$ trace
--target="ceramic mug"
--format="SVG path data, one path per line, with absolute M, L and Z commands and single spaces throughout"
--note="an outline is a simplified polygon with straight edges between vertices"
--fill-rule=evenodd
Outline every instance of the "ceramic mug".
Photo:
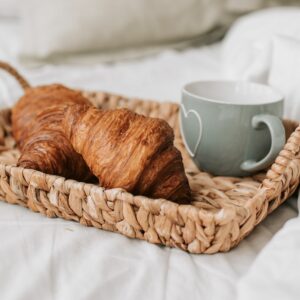
M 180 123 L 181 133 L 186 149 L 197 165 L 202 169 L 215 175 L 232 176 L 245 176 L 266 168 L 272 163 L 285 143 L 285 131 L 281 119 L 283 111 L 283 97 L 271 88 L 267 86 L 255 83 L 239 81 L 201 81 L 189 83 L 183 87 L 182 98 L 180 110 Z

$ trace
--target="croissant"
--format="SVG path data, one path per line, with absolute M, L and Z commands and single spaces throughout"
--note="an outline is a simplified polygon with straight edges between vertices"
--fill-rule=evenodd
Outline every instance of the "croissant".
M 99 179 L 101 186 L 108 188 L 120 187 L 135 194 L 145 195 L 154 198 L 164 198 L 180 203 L 189 203 L 191 196 L 190 187 L 184 171 L 181 154 L 173 145 L 174 135 L 172 128 L 164 120 L 142 116 L 126 109 L 120 109 L 105 111 L 86 105 L 72 105 L 66 109 L 63 124 L 65 134 L 77 152 L 81 154 L 94 175 Z
M 18 146 L 21 151 L 21 155 L 18 161 L 18 166 L 38 170 L 50 174 L 54 174 L 82 181 L 87 181 L 93 178 L 93 176 L 82 157 L 74 150 L 71 144 L 62 131 L 62 121 L 64 117 L 64 111 L 67 106 L 75 104 L 81 104 L 90 105 L 88 100 L 83 97 L 80 93 L 57 84 L 32 88 L 28 87 L 25 89 L 25 93 L 12 109 L 12 132 Z

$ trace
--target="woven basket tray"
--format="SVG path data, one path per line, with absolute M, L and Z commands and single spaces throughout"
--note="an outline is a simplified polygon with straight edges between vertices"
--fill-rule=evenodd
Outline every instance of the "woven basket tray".
M 285 146 L 270 169 L 266 173 L 262 173 L 246 178 L 214 177 L 197 169 L 185 151 L 180 135 L 178 120 L 178 105 L 169 103 L 160 103 L 135 99 L 127 99 L 123 97 L 104 93 L 83 92 L 95 105 L 105 109 L 121 107 L 126 107 L 144 115 L 163 118 L 175 129 L 175 144 L 182 153 L 187 174 L 193 193 L 193 205 L 179 205 L 166 200 L 160 199 L 153 200 L 142 196 L 134 196 L 121 189 L 114 189 L 106 190 L 96 185 L 67 180 L 61 177 L 45 174 L 37 171 L 16 167 L 16 163 L 19 153 L 15 146 L 15 142 L 11 135 L 10 116 L 10 110 L 4 110 L 0 112 L 0 197 L 9 203 L 20 205 L 50 217 L 61 217 L 68 220 L 74 220 L 82 224 L 120 233 L 126 236 L 181 249 L 193 253 L 211 253 L 227 251 L 236 245 L 246 236 L 271 212 L 287 199 L 295 190 L 299 184 L 300 172 L 300 128 L 296 122 L 285 121 L 286 135 L 290 136 Z

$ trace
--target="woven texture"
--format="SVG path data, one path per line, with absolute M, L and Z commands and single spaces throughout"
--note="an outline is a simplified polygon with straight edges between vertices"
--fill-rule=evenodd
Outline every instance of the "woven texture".
M 15 142 L 11 135 L 10 110 L 4 110 L 0 112 L 0 198 L 10 203 L 20 205 L 50 217 L 61 217 L 68 220 L 74 220 L 82 224 L 120 233 L 129 237 L 145 240 L 149 242 L 178 248 L 193 253 L 213 253 L 227 251 L 236 245 L 246 236 L 270 213 L 288 198 L 295 190 L 299 184 L 300 172 L 300 128 L 296 122 L 284 121 L 288 139 L 284 148 L 280 153 L 275 162 L 267 172 L 246 178 L 214 177 L 198 170 L 185 151 L 180 135 L 178 119 L 178 105 L 170 103 L 160 103 L 135 99 L 127 99 L 123 97 L 104 93 L 82 92 L 85 96 L 91 100 L 93 104 L 104 109 L 126 107 L 144 115 L 163 118 L 174 128 L 175 136 L 175 144 L 182 153 L 186 170 L 193 194 L 193 205 L 179 205 L 163 199 L 151 199 L 141 196 L 134 196 L 121 189 L 114 189 L 106 190 L 96 185 L 82 183 L 56 176 L 45 174 L 37 171 L 16 167 L 16 163 L 19 153 L 15 146 Z

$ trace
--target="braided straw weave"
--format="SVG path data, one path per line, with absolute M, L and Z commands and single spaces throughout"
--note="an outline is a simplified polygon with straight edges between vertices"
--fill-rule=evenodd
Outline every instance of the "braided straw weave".
M 37 171 L 16 167 L 16 161 L 19 155 L 15 147 L 15 143 L 11 135 L 10 116 L 10 110 L 4 110 L 0 112 L 0 197 L 9 203 L 20 205 L 50 217 L 61 217 L 68 220 L 74 220 L 82 224 L 120 233 L 126 236 L 172 247 L 176 247 L 192 253 L 211 253 L 227 251 L 236 245 L 246 236 L 271 212 L 287 199 L 295 190 L 299 184 L 300 172 L 300 128 L 296 122 L 285 121 L 286 134 L 289 138 L 284 148 L 280 153 L 275 162 L 267 172 L 246 178 L 214 177 L 197 169 L 185 151 L 180 135 L 178 120 L 178 105 L 169 103 L 160 103 L 135 99 L 127 99 L 123 97 L 104 93 L 82 92 L 95 105 L 105 109 L 121 107 L 126 107 L 144 115 L 163 118 L 168 121 L 175 131 L 175 144 L 182 152 L 186 170 L 193 193 L 194 200 L 192 205 L 179 205 L 163 199 L 151 199 L 141 196 L 134 196 L 121 189 L 105 189 L 96 185 L 67 180 L 61 177 L 45 174 Z

